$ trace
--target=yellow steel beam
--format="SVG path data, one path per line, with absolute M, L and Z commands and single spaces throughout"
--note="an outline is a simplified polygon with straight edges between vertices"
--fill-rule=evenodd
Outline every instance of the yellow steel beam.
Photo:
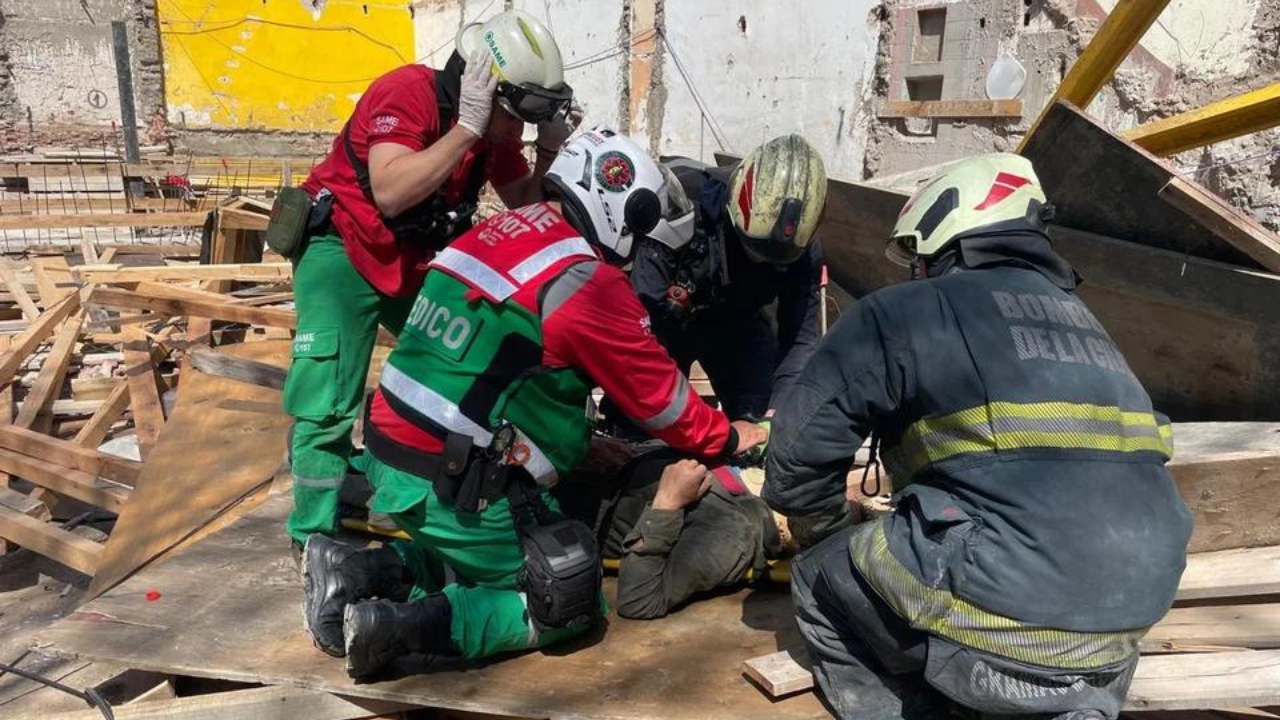
M 1150 122 L 1121 133 L 1124 137 L 1156 155 L 1165 156 L 1280 125 L 1280 82 L 1272 85 L 1167 118 Z
M 1115 7 L 1101 25 L 1093 38 L 1069 70 L 1053 97 L 1049 100 L 1019 146 L 1019 152 L 1023 151 L 1049 108 L 1058 100 L 1064 100 L 1083 110 L 1087 109 L 1093 99 L 1168 4 L 1169 0 L 1118 0 Z

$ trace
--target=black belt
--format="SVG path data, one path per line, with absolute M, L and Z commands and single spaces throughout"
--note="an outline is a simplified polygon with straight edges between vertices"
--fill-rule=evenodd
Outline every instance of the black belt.
M 437 454 L 429 453 L 401 444 L 382 433 L 369 420 L 369 415 L 366 411 L 363 431 L 365 447 L 382 462 L 398 470 L 432 480 L 438 477 L 443 463 L 443 457 Z

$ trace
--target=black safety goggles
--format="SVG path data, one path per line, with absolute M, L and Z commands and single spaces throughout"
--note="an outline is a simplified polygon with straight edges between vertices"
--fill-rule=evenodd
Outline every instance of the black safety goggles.
M 550 89 L 529 85 L 518 85 L 500 81 L 495 92 L 498 102 L 507 112 L 526 123 L 535 124 L 554 118 L 558 113 L 567 109 L 572 99 L 573 93 L 569 85 L 562 83 L 557 89 Z

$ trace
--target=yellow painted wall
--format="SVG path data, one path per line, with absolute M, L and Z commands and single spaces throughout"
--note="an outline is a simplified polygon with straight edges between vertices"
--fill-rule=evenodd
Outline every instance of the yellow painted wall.
M 389 70 L 414 61 L 413 25 L 408 0 L 323 0 L 321 12 L 312 11 L 312 0 L 157 0 L 165 69 L 165 91 L 171 122 L 189 127 L 305 131 L 337 131 L 349 116 L 358 97 L 376 77 Z

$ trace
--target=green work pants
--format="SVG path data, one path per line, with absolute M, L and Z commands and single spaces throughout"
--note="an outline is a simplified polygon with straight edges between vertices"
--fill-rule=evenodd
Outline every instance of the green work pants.
M 294 287 L 298 326 L 293 345 L 292 364 L 283 392 L 284 409 L 295 419 L 291 447 L 294 505 L 286 530 L 295 541 L 304 542 L 311 533 L 333 534 L 336 530 L 340 491 L 352 450 L 351 432 L 361 406 L 372 352 L 380 323 L 399 335 L 415 297 L 394 298 L 384 295 L 367 282 L 351 264 L 340 237 L 333 235 L 311 237 L 302 255 L 294 260 Z
M 478 513 L 460 512 L 436 496 L 429 480 L 386 465 L 369 453 L 364 458 L 365 472 L 375 491 L 372 510 L 389 514 L 413 540 L 393 543 L 412 575 L 414 586 L 410 600 L 417 600 L 443 592 L 450 602 L 452 612 L 451 641 L 462 656 L 472 659 L 540 647 L 560 642 L 585 632 L 587 625 L 539 632 L 529 618 L 523 594 L 517 590 L 517 576 L 526 561 L 506 497 L 498 500 Z M 551 508 L 557 507 L 548 493 L 542 496 Z M 607 606 L 601 596 L 602 616 Z

